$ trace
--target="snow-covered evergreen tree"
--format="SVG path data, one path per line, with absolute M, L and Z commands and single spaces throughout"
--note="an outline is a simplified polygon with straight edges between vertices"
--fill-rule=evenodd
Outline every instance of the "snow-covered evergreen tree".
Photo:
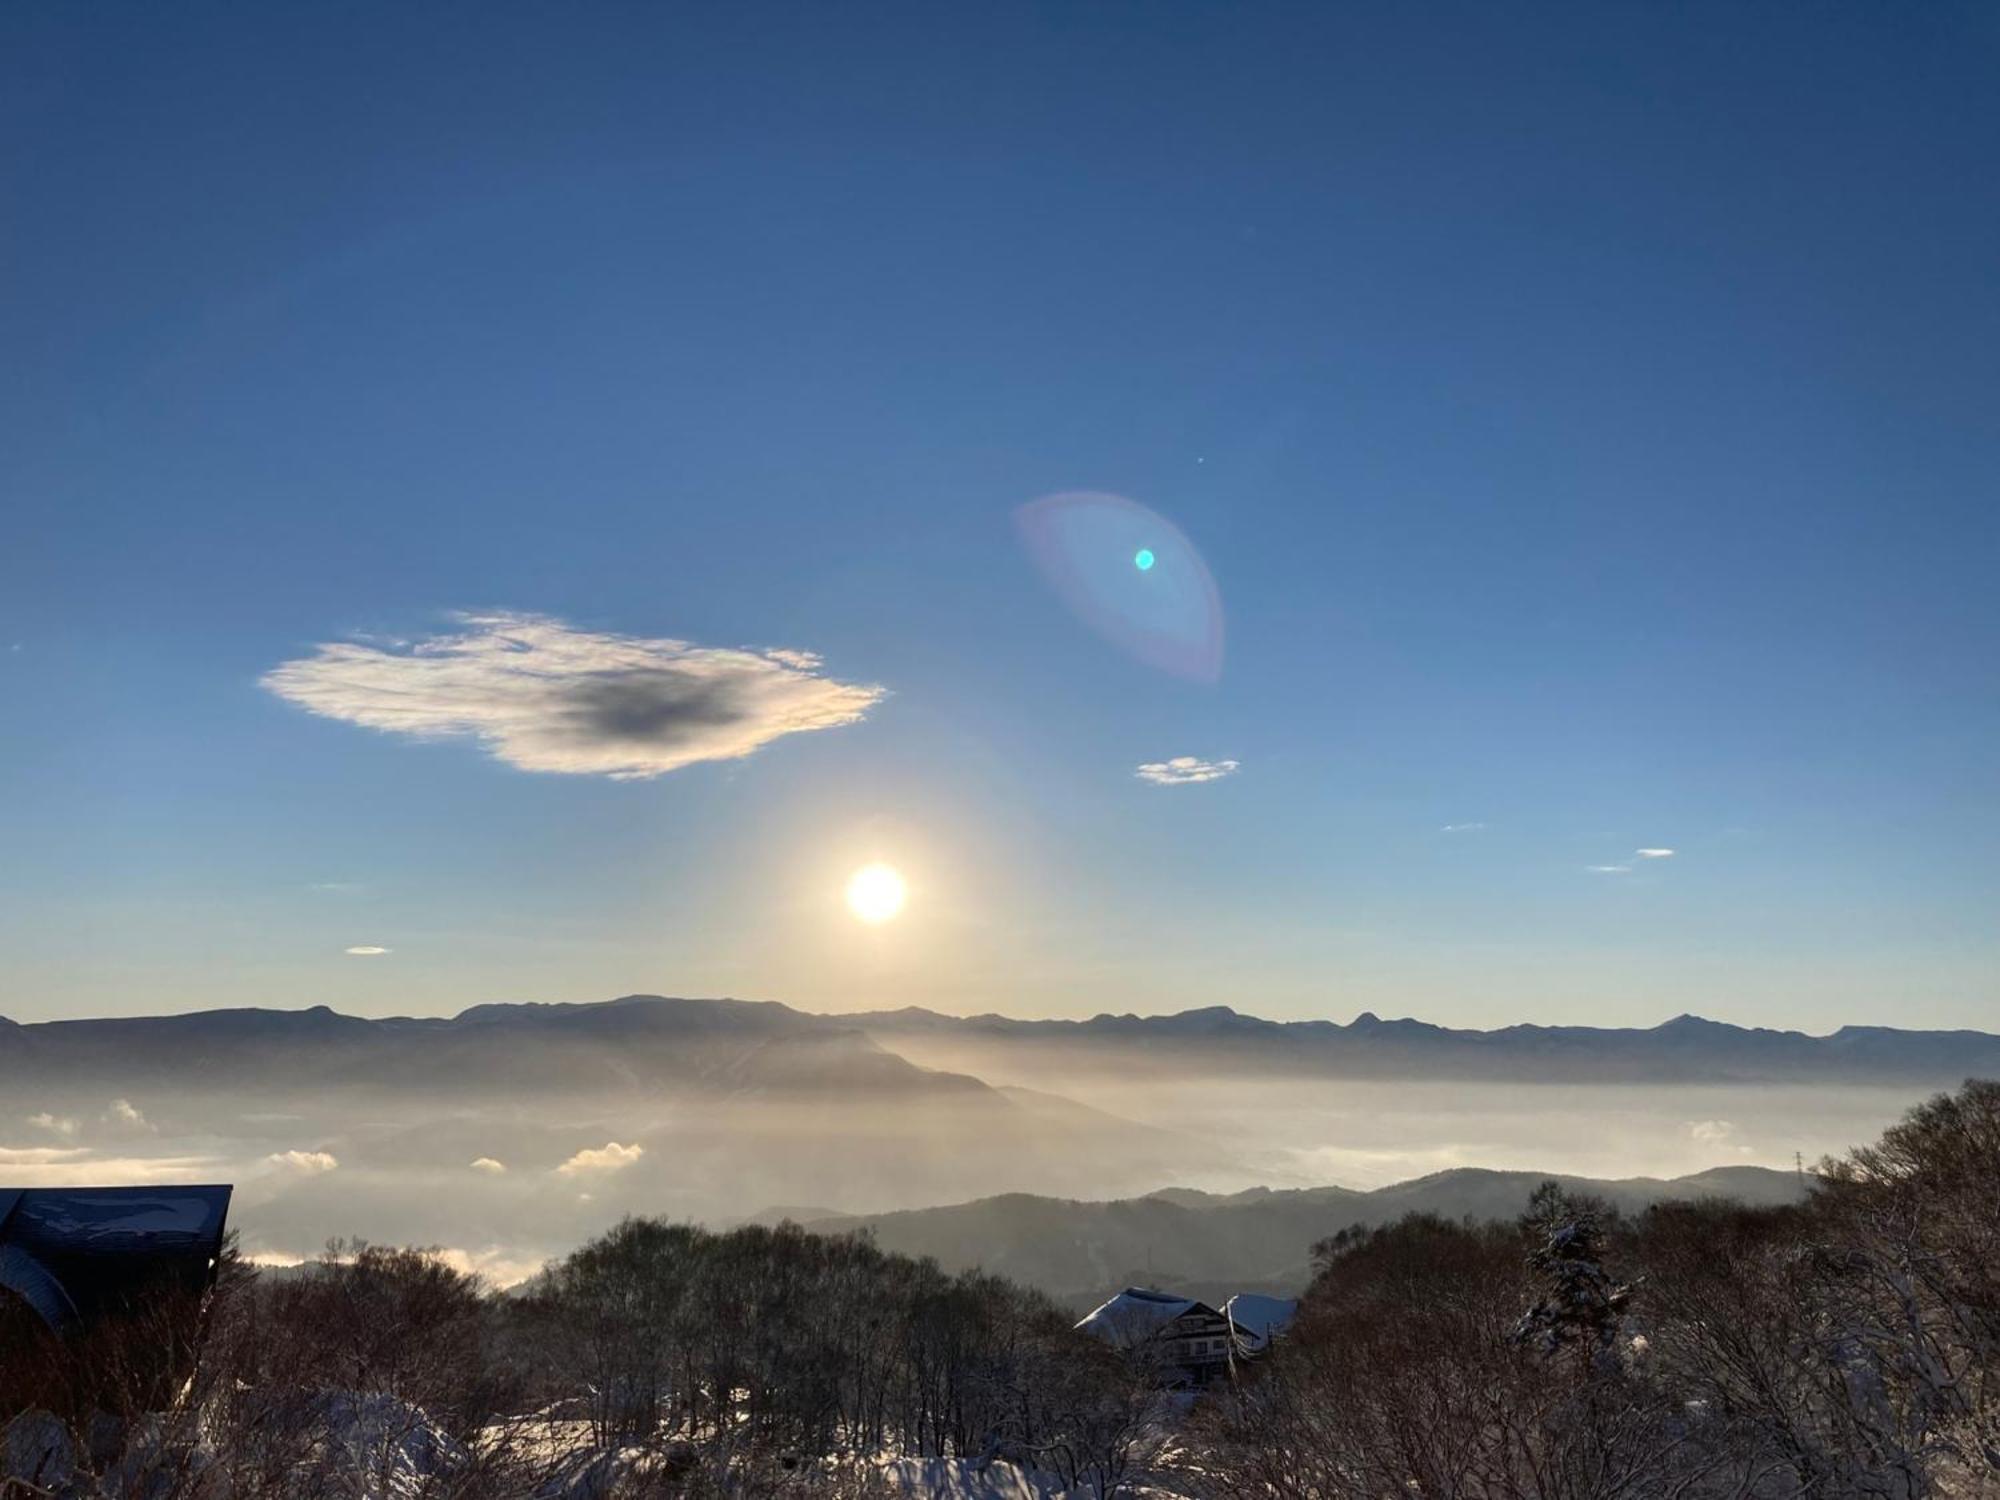
M 1573 1348 L 1595 1359 L 1613 1348 L 1632 1290 L 1614 1278 L 1604 1265 L 1604 1211 L 1600 1205 L 1570 1195 L 1553 1179 L 1537 1187 L 1522 1223 L 1539 1241 L 1527 1259 L 1541 1292 L 1518 1320 L 1514 1338 L 1551 1355 Z

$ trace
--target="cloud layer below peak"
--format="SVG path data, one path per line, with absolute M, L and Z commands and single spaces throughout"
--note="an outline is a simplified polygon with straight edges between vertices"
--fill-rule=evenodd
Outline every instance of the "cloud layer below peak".
M 523 770 L 634 779 L 654 777 L 699 762 L 743 758 L 779 736 L 855 723 L 886 694 L 880 686 L 842 683 L 821 675 L 817 656 L 793 650 L 749 651 L 580 630 L 553 618 L 512 613 L 459 616 L 463 630 L 412 643 L 335 642 L 319 645 L 311 656 L 283 663 L 261 679 L 267 690 L 316 714 L 420 739 L 476 737 L 494 757 Z

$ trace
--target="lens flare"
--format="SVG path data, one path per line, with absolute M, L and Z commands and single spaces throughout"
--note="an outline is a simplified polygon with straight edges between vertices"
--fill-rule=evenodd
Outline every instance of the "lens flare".
M 1033 561 L 1064 603 L 1090 627 L 1135 658 L 1158 669 L 1198 681 L 1213 682 L 1220 677 L 1223 657 L 1223 616 L 1218 589 L 1199 552 L 1178 528 L 1154 511 L 1130 499 L 1108 493 L 1066 492 L 1036 500 L 1015 511 L 1016 526 Z

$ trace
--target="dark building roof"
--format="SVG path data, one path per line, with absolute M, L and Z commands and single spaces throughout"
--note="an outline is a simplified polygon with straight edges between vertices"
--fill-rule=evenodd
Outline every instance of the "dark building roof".
M 126 1306 L 149 1291 L 167 1287 L 198 1293 L 208 1285 L 221 1249 L 231 1188 L 226 1185 L 92 1188 L 0 1189 L 0 1287 L 17 1294 L 52 1328 L 62 1333 Z

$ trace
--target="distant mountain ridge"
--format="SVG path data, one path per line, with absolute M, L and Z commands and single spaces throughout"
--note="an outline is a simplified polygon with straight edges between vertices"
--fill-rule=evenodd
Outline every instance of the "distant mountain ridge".
M 664 1089 L 887 1091 L 894 1094 L 986 1091 L 977 1078 L 915 1065 L 872 1041 L 860 1028 L 772 1003 L 635 996 L 597 1004 L 479 1005 L 451 1017 L 359 1018 L 318 1006 L 299 1011 L 242 1008 L 159 1016 L 36 1023 L 0 1033 L 0 1079 L 31 1078 L 40 1084 L 82 1078 L 112 1084 L 172 1083 L 187 1087 L 294 1088 L 305 1082 L 332 1088 L 395 1090 L 505 1087 L 529 1093 L 648 1091 Z
M 1179 1069 L 1196 1056 L 1207 1069 L 1240 1069 L 1293 1076 L 1589 1082 L 1757 1082 L 1808 1081 L 1951 1085 L 1966 1077 L 2000 1074 L 2000 1035 L 1971 1030 L 1920 1031 L 1878 1026 L 1847 1026 L 1827 1035 L 1739 1026 L 1685 1014 L 1650 1029 L 1518 1024 L 1490 1030 L 1450 1028 L 1412 1019 L 1385 1020 L 1368 1011 L 1345 1024 L 1328 1020 L 1270 1021 L 1219 1005 L 1162 1016 L 1100 1014 L 1085 1020 L 1021 1020 L 993 1014 L 959 1018 L 915 1008 L 846 1017 L 889 1046 L 959 1042 L 1031 1056 L 1037 1047 L 1115 1053 L 1142 1067 L 1149 1057 Z
M 360 1018 L 330 1010 L 226 1009 L 161 1016 L 0 1024 L 0 1079 L 23 1076 L 211 1080 L 252 1087 L 265 1073 L 291 1084 L 306 1067 L 318 1082 L 350 1086 L 450 1088 L 460 1079 L 532 1090 L 650 1088 L 694 1082 L 737 1088 L 872 1088 L 899 1092 L 980 1089 L 976 1071 L 926 1065 L 926 1055 L 956 1044 L 1013 1055 L 1031 1076 L 1037 1053 L 1115 1060 L 1121 1068 L 1186 1068 L 1303 1077 L 1592 1082 L 1832 1082 L 1952 1085 L 1972 1075 L 2000 1076 L 2000 1035 L 1971 1030 L 1923 1031 L 1851 1025 L 1827 1035 L 1737 1026 L 1685 1014 L 1651 1029 L 1518 1024 L 1491 1030 L 1450 1028 L 1412 1019 L 1271 1021 L 1220 1005 L 1156 1016 L 1101 1014 L 1084 1020 L 956 1017 L 918 1008 L 823 1016 L 773 1002 L 632 995 L 605 1002 L 481 1004 L 451 1017 Z
M 917 1065 L 846 1021 L 771 1003 L 633 996 L 597 1004 L 479 1005 L 452 1017 L 356 1018 L 321 1007 L 298 1011 L 245 1008 L 166 1016 L 47 1022 L 0 1030 L 0 1148 L 13 1146 L 17 1129 L 39 1144 L 58 1121 L 97 1138 L 111 1130 L 96 1119 L 113 1099 L 143 1112 L 150 1142 L 171 1139 L 198 1153 L 247 1134 L 272 1139 L 239 1167 L 266 1180 L 292 1234 L 311 1221 L 316 1244 L 338 1202 L 354 1205 L 336 1232 L 437 1236 L 429 1202 L 395 1185 L 402 1173 L 435 1173 L 487 1206 L 540 1186 L 565 1195 L 567 1215 L 584 1202 L 707 1216 L 775 1201 L 883 1207 L 942 1201 L 969 1188 L 1131 1192 L 1180 1172 L 1241 1181 L 1242 1165 L 1210 1143 L 1037 1090 L 998 1088 L 961 1071 Z M 315 1175 L 297 1176 L 299 1161 L 335 1163 Z M 489 1176 L 466 1165 L 491 1159 Z

